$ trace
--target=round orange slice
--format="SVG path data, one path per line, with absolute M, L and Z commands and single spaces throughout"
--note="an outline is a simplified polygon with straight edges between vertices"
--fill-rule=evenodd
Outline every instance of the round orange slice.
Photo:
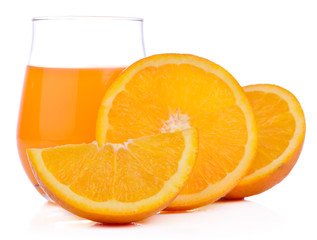
M 163 209 L 173 200 L 183 187 L 193 168 L 197 146 L 197 135 L 195 130 L 191 128 L 186 130 L 143 137 L 129 141 L 123 144 L 106 144 L 98 149 L 97 143 L 83 144 L 71 144 L 52 148 L 38 149 L 28 149 L 27 152 L 36 177 L 43 188 L 51 199 L 70 212 L 94 221 L 106 223 L 126 223 L 143 219 L 152 215 Z
M 303 111 L 300 104 L 294 95 L 288 91 L 276 85 L 263 84 L 246 86 L 244 89 L 253 108 L 258 129 L 258 147 L 255 159 L 247 175 L 226 197 L 229 199 L 237 199 L 246 197 L 261 193 L 271 188 L 283 180 L 289 173 L 292 169 L 300 155 L 304 141 L 305 129 L 305 120 Z
M 100 146 L 106 142 L 121 143 L 142 136 L 163 133 L 193 127 L 197 129 L 199 142 L 197 161 L 190 179 L 181 193 L 169 206 L 168 210 L 183 210 L 195 208 L 217 200 L 234 188 L 245 175 L 253 159 L 256 149 L 257 135 L 255 121 L 252 109 L 243 90 L 234 78 L 224 69 L 218 65 L 206 59 L 191 55 L 183 54 L 161 54 L 145 58 L 129 66 L 116 80 L 107 92 L 102 102 L 98 115 L 96 137 Z

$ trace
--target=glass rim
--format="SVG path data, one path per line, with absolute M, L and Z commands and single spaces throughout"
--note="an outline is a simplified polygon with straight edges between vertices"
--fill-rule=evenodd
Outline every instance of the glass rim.
M 94 19 L 111 20 L 116 20 L 123 21 L 121 20 L 128 21 L 138 21 L 143 22 L 143 18 L 135 17 L 131 17 L 113 16 L 45 16 L 41 17 L 33 17 L 32 20 L 33 21 L 53 20 L 90 20 Z

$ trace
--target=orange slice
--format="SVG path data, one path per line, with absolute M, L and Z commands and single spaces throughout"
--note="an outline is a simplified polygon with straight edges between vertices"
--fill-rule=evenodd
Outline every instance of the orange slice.
M 122 144 L 105 144 L 99 149 L 96 143 L 84 144 L 72 144 L 51 148 L 27 150 L 30 161 L 39 182 L 51 199 L 66 209 L 75 214 L 94 221 L 109 223 L 126 223 L 143 219 L 152 215 L 163 209 L 173 200 L 183 187 L 190 174 L 194 164 L 197 145 L 197 135 L 194 129 L 187 130 L 134 139 Z
M 121 143 L 140 136 L 171 132 L 189 127 L 193 127 L 198 130 L 199 142 L 197 161 L 190 179 L 181 193 L 169 206 L 168 210 L 183 210 L 195 208 L 217 200 L 234 188 L 247 172 L 255 153 L 257 137 L 255 121 L 252 109 L 243 90 L 234 78 L 224 69 L 218 65 L 206 59 L 191 55 L 183 54 L 162 54 L 145 58 L 131 65 L 119 76 L 107 92 L 103 100 L 99 111 L 96 136 L 100 146 L 106 142 Z
M 258 147 L 255 159 L 246 177 L 241 181 L 237 187 L 225 197 L 229 199 L 236 199 L 258 194 L 267 190 L 283 180 L 289 174 L 296 162 L 301 152 L 304 140 L 305 130 L 305 121 L 304 114 L 299 102 L 292 93 L 278 86 L 266 84 L 246 86 L 245 91 L 254 111 L 258 129 Z

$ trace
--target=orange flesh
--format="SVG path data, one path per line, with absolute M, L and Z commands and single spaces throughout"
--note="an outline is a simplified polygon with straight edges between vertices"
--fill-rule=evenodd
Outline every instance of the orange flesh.
M 108 114 L 109 124 L 106 134 L 106 142 L 118 143 L 141 136 L 161 133 L 172 127 L 170 119 L 175 119 L 178 123 L 183 121 L 184 126 L 190 126 L 198 129 L 199 141 L 198 157 L 191 177 L 181 194 L 197 193 L 205 189 L 208 185 L 219 181 L 235 169 L 244 155 L 247 138 L 246 120 L 241 109 L 236 104 L 236 100 L 233 92 L 226 83 L 215 74 L 206 72 L 202 69 L 190 64 L 165 64 L 158 67 L 151 66 L 137 72 L 113 101 L 111 108 Z
M 26 153 L 26 148 L 41 148 L 73 143 L 86 143 L 94 141 L 95 137 L 96 119 L 99 106 L 106 90 L 124 68 L 99 68 L 75 69 L 47 68 L 28 66 L 26 71 L 26 75 L 21 103 L 17 134 L 17 141 L 20 158 L 27 174 L 35 186 L 37 183 L 30 168 Z
M 290 141 L 293 137 L 296 125 L 294 117 L 290 112 L 288 103 L 276 94 L 257 91 L 247 92 L 246 93 L 251 104 L 254 109 L 255 116 L 258 127 L 258 147 L 255 160 L 250 169 L 248 175 L 252 174 L 257 170 L 262 168 L 268 165 L 282 154 L 288 146 Z
M 151 197 L 159 192 L 167 181 L 175 174 L 178 169 L 178 162 L 185 148 L 182 132 L 168 133 L 162 135 L 154 136 L 145 140 L 141 138 L 124 145 L 106 144 L 99 151 L 96 144 L 67 145 L 55 148 L 44 149 L 41 156 L 46 167 L 54 176 L 59 182 L 69 187 L 74 193 L 97 202 L 104 202 L 110 200 L 116 200 L 122 202 L 134 202 Z

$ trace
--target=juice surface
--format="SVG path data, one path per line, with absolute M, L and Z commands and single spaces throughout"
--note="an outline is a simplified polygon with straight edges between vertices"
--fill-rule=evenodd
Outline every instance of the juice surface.
M 59 145 L 77 143 L 88 143 L 95 140 L 95 134 L 96 122 L 99 106 L 106 91 L 111 84 L 124 68 L 48 68 L 28 66 L 26 72 L 24 87 L 21 100 L 20 113 L 17 132 L 17 142 L 20 158 L 28 176 L 36 187 L 37 183 L 30 168 L 26 153 L 26 148 L 38 148 L 51 147 Z

